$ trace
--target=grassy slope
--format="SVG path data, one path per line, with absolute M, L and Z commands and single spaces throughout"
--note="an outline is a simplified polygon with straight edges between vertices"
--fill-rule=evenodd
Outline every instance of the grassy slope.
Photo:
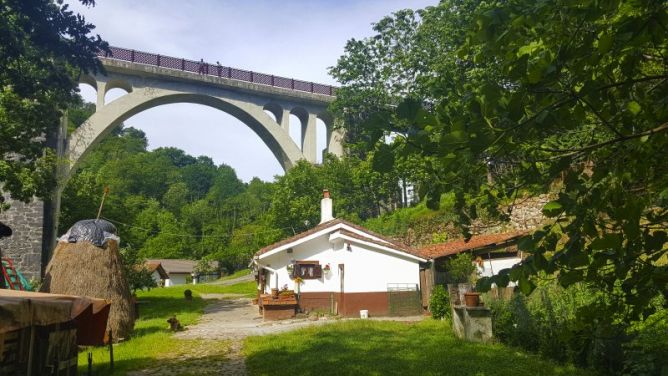
M 242 269 L 234 272 L 233 274 L 224 276 L 219 279 L 220 280 L 228 280 L 238 278 L 243 276 L 248 275 L 252 272 L 251 271 L 250 269 Z
M 114 346 L 115 372 L 123 375 L 125 371 L 150 367 L 170 361 L 174 361 L 181 355 L 191 354 L 200 357 L 204 356 L 209 358 L 222 357 L 227 350 L 227 343 L 223 341 L 207 341 L 205 346 L 199 340 L 180 340 L 173 338 L 166 321 L 170 316 L 175 315 L 183 325 L 191 325 L 202 315 L 203 309 L 206 304 L 198 294 L 205 293 L 234 293 L 254 296 L 255 290 L 255 282 L 226 286 L 201 284 L 197 285 L 177 286 L 165 288 L 158 288 L 137 293 L 140 303 L 140 319 L 135 322 L 135 332 L 132 338 Z M 100 375 L 109 374 L 109 353 L 107 347 L 100 347 L 82 351 L 79 355 L 79 371 L 83 374 L 87 368 L 87 351 L 93 351 L 94 375 Z M 193 301 L 185 301 L 183 292 L 187 289 L 193 290 Z
M 588 372 L 556 364 L 501 345 L 487 345 L 464 342 L 454 337 L 448 322 L 432 320 L 426 320 L 419 323 L 384 322 L 374 321 L 349 321 L 305 329 L 277 335 L 248 338 L 245 343 L 246 364 L 250 375 L 463 375 L 506 375 L 510 376 L 537 375 L 588 375 Z

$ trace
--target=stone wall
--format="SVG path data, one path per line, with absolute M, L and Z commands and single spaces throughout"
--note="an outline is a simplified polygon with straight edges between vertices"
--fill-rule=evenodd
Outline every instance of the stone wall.
M 510 212 L 508 221 L 494 221 L 479 219 L 472 222 L 471 231 L 473 235 L 503 233 L 507 232 L 532 230 L 538 228 L 545 222 L 546 218 L 542 213 L 542 209 L 545 204 L 553 199 L 547 194 L 537 196 L 518 198 L 512 206 L 502 206 L 500 210 L 506 213 Z M 424 220 L 413 223 L 406 233 L 399 235 L 395 239 L 417 248 L 431 244 L 441 243 L 462 237 L 461 230 L 451 222 L 438 217 L 428 217 Z
M 0 248 L 3 257 L 9 258 L 13 260 L 14 264 L 25 277 L 28 281 L 33 278 L 40 279 L 41 275 L 42 261 L 42 253 L 44 241 L 44 211 L 45 207 L 43 201 L 39 200 L 34 200 L 28 204 L 8 199 L 6 202 L 11 205 L 10 209 L 6 211 L 0 212 L 0 222 L 3 222 L 13 230 L 13 236 L 0 240 Z
M 546 218 L 542 213 L 542 209 L 545 204 L 551 200 L 550 196 L 545 194 L 537 196 L 517 199 L 515 203 L 511 206 L 501 207 L 502 212 L 510 212 L 510 217 L 508 222 L 484 223 L 480 221 L 474 222 L 472 232 L 475 234 L 489 234 L 516 231 L 520 231 L 533 230 L 542 225 Z

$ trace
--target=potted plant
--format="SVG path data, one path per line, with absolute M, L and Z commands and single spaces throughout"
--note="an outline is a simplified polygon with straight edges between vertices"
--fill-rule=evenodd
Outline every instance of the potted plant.
M 293 280 L 295 284 L 296 288 L 296 293 L 299 294 L 300 292 L 300 285 L 305 281 L 300 277 L 298 276 L 293 279 Z
M 331 267 L 329 263 L 325 264 L 327 265 L 324 265 L 322 269 L 325 275 L 328 275 L 331 271 Z
M 466 292 L 464 295 L 465 301 L 465 305 L 468 307 L 478 307 L 480 304 L 480 293 L 471 291 L 470 292 Z

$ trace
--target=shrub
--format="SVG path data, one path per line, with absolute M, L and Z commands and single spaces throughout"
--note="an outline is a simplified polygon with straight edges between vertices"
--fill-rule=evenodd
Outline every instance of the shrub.
M 433 290 L 430 299 L 429 308 L 433 318 L 436 319 L 440 319 L 449 318 L 451 313 L 450 308 L 450 304 L 449 297 L 448 293 L 444 287 L 440 285 L 436 285 Z
M 565 289 L 554 283 L 543 283 L 529 297 L 518 293 L 509 300 L 496 299 L 489 295 L 485 297 L 485 302 L 492 311 L 492 324 L 495 337 L 503 343 L 521 348 L 561 362 L 569 362 L 581 367 L 596 369 L 607 375 L 660 375 L 668 370 L 668 338 L 657 333 L 668 333 L 668 313 L 663 302 L 656 302 L 657 312 L 644 321 L 632 324 L 619 320 L 611 324 L 596 318 L 611 302 L 608 294 L 577 284 Z
M 668 310 L 662 309 L 644 321 L 634 324 L 629 330 L 629 334 L 633 336 L 632 340 L 624 346 L 625 353 L 624 368 L 624 375 L 668 375 L 668 335 Z
M 467 253 L 461 253 L 445 262 L 445 268 L 447 275 L 447 279 L 448 283 L 473 283 L 476 276 L 476 268 L 472 261 L 471 256 Z

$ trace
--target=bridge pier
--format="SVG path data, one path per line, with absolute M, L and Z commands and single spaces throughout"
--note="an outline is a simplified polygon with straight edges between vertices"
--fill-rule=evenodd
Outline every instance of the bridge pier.
M 302 152 L 306 160 L 312 163 L 316 163 L 317 146 L 316 123 L 317 116 L 315 114 L 309 113 L 307 117 L 305 122 L 302 126 Z

